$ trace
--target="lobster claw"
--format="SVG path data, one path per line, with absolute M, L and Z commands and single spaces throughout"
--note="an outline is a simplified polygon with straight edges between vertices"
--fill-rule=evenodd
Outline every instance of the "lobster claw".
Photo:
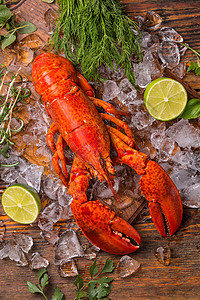
M 138 233 L 129 223 L 119 217 L 106 206 L 98 201 L 87 201 L 86 191 L 89 183 L 89 174 L 82 163 L 75 157 L 71 172 L 68 194 L 72 194 L 73 198 L 71 205 L 72 212 L 79 226 L 86 237 L 94 244 L 98 247 L 107 252 L 120 255 L 128 254 L 137 250 L 141 241 L 140 235 Z
M 149 210 L 153 221 L 159 233 L 163 236 L 172 235 L 176 232 L 180 225 L 182 220 L 183 211 L 181 199 L 178 191 L 176 187 L 168 175 L 160 165 L 155 162 L 148 159 L 147 155 L 137 150 L 130 147 L 121 139 L 115 135 L 110 132 L 113 143 L 118 153 L 118 156 L 121 162 L 126 164 L 135 170 L 138 174 L 143 176 L 140 179 L 140 188 L 141 192 L 149 202 Z
M 176 187 L 170 178 L 160 165 L 153 161 L 148 160 L 146 164 L 145 170 L 145 174 L 141 177 L 140 182 L 140 188 L 142 193 L 149 202 L 149 210 L 153 221 L 158 231 L 162 236 L 166 236 L 167 234 L 172 235 L 176 232 L 180 225 L 181 224 L 183 212 L 181 199 L 178 191 Z

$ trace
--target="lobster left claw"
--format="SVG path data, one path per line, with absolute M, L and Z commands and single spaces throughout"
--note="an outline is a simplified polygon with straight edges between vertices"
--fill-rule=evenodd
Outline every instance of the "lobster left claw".
M 181 199 L 178 191 L 176 187 L 170 178 L 160 165 L 153 161 L 148 160 L 146 164 L 145 170 L 145 174 L 141 177 L 140 182 L 140 188 L 145 197 L 149 202 L 149 210 L 153 221 L 159 233 L 163 236 L 169 235 L 173 235 L 177 230 L 181 224 L 183 212 Z
M 141 241 L 140 235 L 138 233 L 129 223 L 119 217 L 106 206 L 98 201 L 87 201 L 86 191 L 89 183 L 89 174 L 84 165 L 77 157 L 75 157 L 72 168 L 71 173 L 68 194 L 73 195 L 73 200 L 71 204 L 71 208 L 76 221 L 86 237 L 94 244 L 103 250 L 109 253 L 121 255 L 128 254 L 137 250 Z
M 172 181 L 168 175 L 161 166 L 157 163 L 148 159 L 147 155 L 132 148 L 127 145 L 121 140 L 116 136 L 111 133 L 112 141 L 118 153 L 121 162 L 125 163 L 135 170 L 138 174 L 142 176 L 139 183 L 141 192 L 149 202 L 149 210 L 153 221 L 159 233 L 163 236 L 172 235 L 176 232 L 180 225 L 182 220 L 183 211 L 181 199 L 178 191 L 175 185 Z

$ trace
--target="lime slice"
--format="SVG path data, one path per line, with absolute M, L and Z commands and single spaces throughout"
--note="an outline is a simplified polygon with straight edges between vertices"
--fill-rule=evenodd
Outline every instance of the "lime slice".
M 37 218 L 40 211 L 41 205 L 41 203 L 39 195 L 30 187 L 23 184 L 16 184 L 11 186 L 10 186 L 6 189 L 2 195 L 1 201 L 3 208 L 5 212 L 10 218 L 16 222 L 23 224 L 29 224 L 34 222 Z
M 144 94 L 144 102 L 147 109 L 153 118 L 163 121 L 168 121 L 174 119 L 180 115 L 183 111 L 187 103 L 187 93 L 185 89 L 182 84 L 175 80 L 170 78 L 159 78 L 151 82 L 147 87 Z

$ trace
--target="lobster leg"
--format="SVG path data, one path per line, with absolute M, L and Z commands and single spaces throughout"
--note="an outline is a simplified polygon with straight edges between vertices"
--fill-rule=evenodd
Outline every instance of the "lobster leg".
M 102 107 L 106 112 L 114 115 L 117 116 L 123 115 L 128 116 L 130 115 L 130 113 L 126 111 L 116 109 L 113 105 L 107 102 L 106 102 L 103 100 L 92 97 L 89 97 L 95 105 L 95 106 Z
M 83 90 L 86 95 L 90 97 L 94 97 L 94 91 L 90 84 L 88 82 L 84 77 L 83 75 L 78 72 L 76 72 L 77 77 L 78 79 L 78 83 L 79 87 Z
M 130 128 L 126 123 L 119 119 L 110 115 L 109 115 L 102 113 L 100 114 L 103 120 L 104 119 L 111 121 L 116 124 L 116 125 L 124 130 L 126 134 L 132 141 L 132 147 L 135 147 L 133 148 L 138 149 L 137 145 L 133 136 L 132 132 Z
M 56 151 L 56 146 L 53 139 L 55 135 L 58 131 L 57 127 L 54 122 L 53 122 L 50 127 L 47 133 L 46 142 L 47 140 L 47 145 L 52 151 L 53 152 L 55 153 Z
M 152 219 L 158 231 L 162 236 L 166 236 L 167 234 L 172 235 L 176 232 L 179 227 L 181 223 L 183 211 L 181 199 L 178 191 L 176 187 L 170 178 L 164 170 L 155 162 L 148 159 L 147 155 L 129 147 L 124 141 L 122 133 L 120 136 L 116 134 L 108 127 L 112 142 L 118 153 L 119 159 L 124 163 L 128 165 L 134 169 L 139 175 L 143 175 L 140 180 L 140 186 L 141 192 L 149 202 L 149 208 Z
M 121 255 L 130 253 L 136 251 L 139 247 L 141 239 L 136 230 L 128 223 L 119 217 L 106 206 L 98 201 L 87 201 L 86 191 L 88 187 L 90 175 L 84 164 L 76 156 L 72 166 L 68 194 L 73 195 L 73 200 L 71 204 L 71 208 L 74 216 L 78 224 L 85 235 L 91 242 L 105 251 L 113 254 L 117 254 Z M 134 245 L 132 242 L 133 239 Z

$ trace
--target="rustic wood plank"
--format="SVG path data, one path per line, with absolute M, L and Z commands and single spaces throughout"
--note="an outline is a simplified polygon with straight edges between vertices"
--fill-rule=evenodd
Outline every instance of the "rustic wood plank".
M 141 263 L 141 267 L 135 275 L 129 278 L 124 279 L 120 279 L 116 270 L 112 275 L 114 278 L 112 291 L 110 296 L 112 300 L 133 299 L 190 299 L 194 300 L 199 299 L 200 289 L 199 281 L 200 279 L 200 271 L 199 267 L 200 257 L 199 245 L 200 225 L 200 212 L 184 209 L 184 219 L 181 228 L 175 236 L 166 238 L 160 237 L 151 221 L 145 223 L 139 222 L 134 226 L 140 233 L 142 238 L 142 242 L 140 250 L 130 255 Z M 127 12 L 130 16 L 139 15 L 144 15 L 149 10 L 154 10 L 162 16 L 164 26 L 174 27 L 177 31 L 183 35 L 185 42 L 187 42 L 196 49 L 200 50 L 199 26 L 200 18 L 200 5 L 199 1 L 175 1 L 171 0 L 167 1 L 145 1 L 123 0 Z M 75 288 L 73 284 L 74 279 L 61 278 L 58 272 L 58 268 L 53 264 L 54 254 L 54 247 L 51 245 L 41 240 L 39 227 L 35 226 L 31 227 L 18 224 L 10 221 L 8 217 L 4 215 L 0 206 L 0 218 L 6 225 L 6 239 L 10 239 L 14 230 L 18 232 L 29 234 L 34 238 L 34 246 L 30 253 L 37 251 L 45 258 L 50 261 L 50 266 L 47 268 L 50 275 L 50 286 L 47 292 L 49 299 L 57 285 L 65 295 L 65 299 L 70 300 L 74 299 L 75 295 Z M 15 262 L 6 259 L 0 261 L 0 300 L 25 300 L 44 299 L 39 295 L 31 295 L 27 288 L 26 281 L 27 280 L 37 283 L 37 272 L 29 269 L 29 267 L 18 267 Z M 56 8 L 56 5 L 50 5 L 38 0 L 25 1 L 18 11 L 21 19 L 37 23 L 38 29 L 37 33 L 45 42 L 49 38 L 43 17 L 48 8 Z M 164 246 L 167 245 L 172 249 L 172 258 L 169 266 L 164 266 L 159 263 L 154 255 L 156 249 L 160 246 Z M 89 278 L 89 268 L 92 262 L 80 258 L 77 262 L 79 272 L 86 282 Z M 101 251 L 98 256 L 98 264 L 102 266 L 105 261 L 108 257 L 114 260 L 116 266 L 121 256 L 111 255 Z M 198 77 L 189 74 L 183 79 L 195 89 L 200 89 L 200 81 Z M 188 61 L 195 58 L 191 52 L 187 50 L 185 58 Z M 65 223 L 60 221 L 61 231 L 65 230 Z

